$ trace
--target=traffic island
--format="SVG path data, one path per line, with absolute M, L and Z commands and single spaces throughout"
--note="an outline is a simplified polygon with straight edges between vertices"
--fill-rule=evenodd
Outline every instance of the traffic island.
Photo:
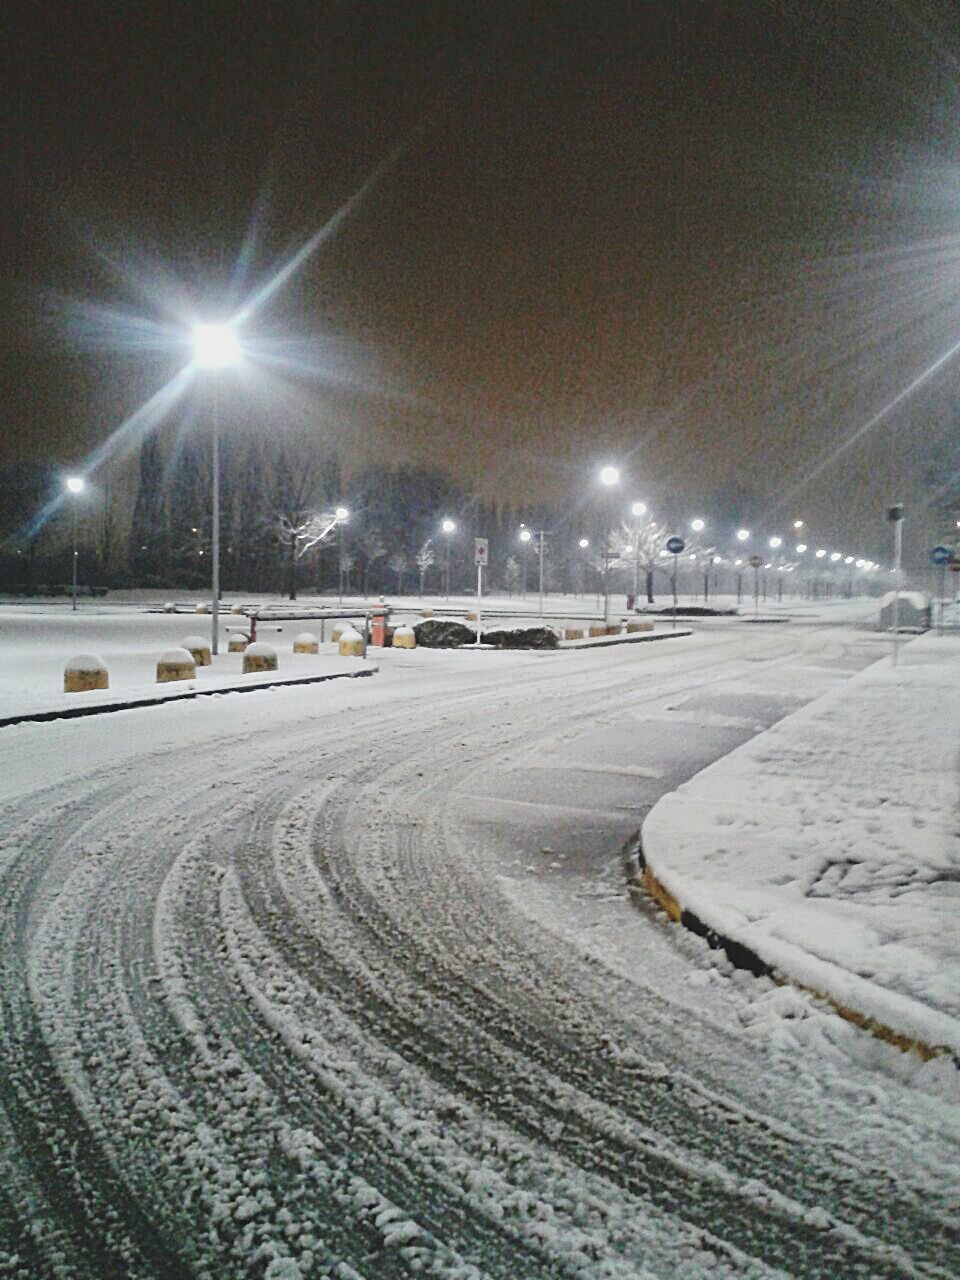
M 886 659 L 840 685 L 712 765 L 655 805 L 644 823 L 633 888 L 742 967 L 797 986 L 824 999 L 842 1017 L 887 1042 L 927 1059 L 947 1055 L 960 1062 L 960 938 L 947 921 L 954 886 L 960 878 L 960 836 L 954 820 L 960 792 L 954 765 L 960 743 L 960 694 L 954 676 L 960 653 L 960 638 L 926 636 L 905 647 L 897 668 Z

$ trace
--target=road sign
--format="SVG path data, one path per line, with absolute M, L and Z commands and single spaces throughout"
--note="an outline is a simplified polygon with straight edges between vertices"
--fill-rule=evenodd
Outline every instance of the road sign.
M 474 539 L 475 547 L 475 565 L 480 566 L 487 566 L 489 557 L 489 546 L 488 539 L 477 537 Z
M 939 545 L 930 550 L 929 555 L 930 560 L 936 565 L 940 566 L 948 564 L 952 558 L 952 554 L 949 548 Z
M 685 546 L 684 540 L 678 536 L 673 536 L 666 542 L 666 549 L 670 554 L 677 555 L 683 551 Z
M 761 567 L 763 563 L 763 558 L 759 555 L 755 554 L 750 556 L 749 563 L 755 570 Z

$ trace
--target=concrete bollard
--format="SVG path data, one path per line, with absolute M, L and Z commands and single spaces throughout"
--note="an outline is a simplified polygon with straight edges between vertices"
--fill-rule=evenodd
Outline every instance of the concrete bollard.
M 621 632 L 621 623 L 611 623 L 606 626 L 605 630 L 607 635 L 619 635 Z
M 212 661 L 209 643 L 203 636 L 191 635 L 184 638 L 181 642 L 182 647 L 191 653 L 196 666 L 210 666 Z
M 352 627 L 347 626 L 340 634 L 338 643 L 340 656 L 353 656 L 358 657 L 363 656 L 364 642 L 362 634 Z
M 230 636 L 228 643 L 228 652 L 238 652 L 243 653 L 246 649 L 248 645 L 248 641 L 246 636 L 241 634 L 235 634 Z
M 161 656 L 157 664 L 156 682 L 160 683 L 194 678 L 196 674 L 196 668 L 194 660 L 190 652 L 186 648 L 176 647 L 164 652 Z
M 318 654 L 319 650 L 319 643 L 315 634 L 308 632 L 303 632 L 295 637 L 293 643 L 293 653 Z
M 330 638 L 332 643 L 338 643 L 342 634 L 348 629 L 352 629 L 349 623 L 340 622 L 335 624 L 332 628 Z
M 205 602 L 198 602 L 195 607 L 195 613 L 200 614 L 206 614 L 210 612 L 210 605 Z
M 230 613 L 234 615 L 243 614 L 244 612 L 244 606 L 239 603 L 234 603 L 230 609 Z
M 583 638 L 584 632 L 582 628 L 565 628 L 563 632 L 563 639 L 568 640 L 579 640 Z
M 164 603 L 163 608 L 163 612 L 172 614 L 177 612 L 177 607 L 175 603 L 169 601 Z
M 626 628 L 628 633 L 651 632 L 655 629 L 653 622 L 647 621 L 629 621 Z
M 246 646 L 243 659 L 243 674 L 278 670 L 277 652 L 274 647 L 264 642 L 257 641 Z
M 394 648 L 401 648 L 412 649 L 416 647 L 416 636 L 413 628 L 402 624 L 394 629 L 392 643 Z
M 98 689 L 105 689 L 109 687 L 108 672 L 102 659 L 96 655 L 82 654 L 69 659 L 64 672 L 63 688 L 64 692 L 81 692 Z
M 600 625 L 591 625 L 588 630 L 588 634 L 592 638 L 603 636 L 607 634 L 606 626 Z
M 428 618 L 432 618 L 434 614 L 433 610 L 428 609 L 424 609 L 420 611 L 420 617 L 425 619 Z

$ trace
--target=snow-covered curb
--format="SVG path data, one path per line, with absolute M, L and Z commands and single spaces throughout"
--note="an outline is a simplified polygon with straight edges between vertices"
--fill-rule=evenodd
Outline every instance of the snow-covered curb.
M 379 670 L 378 666 L 365 663 L 363 666 L 341 671 L 305 676 L 288 676 L 260 678 L 239 682 L 234 678 L 199 686 L 192 682 L 182 681 L 159 690 L 142 693 L 132 691 L 123 696 L 106 697 L 102 695 L 97 699 L 44 709 L 29 710 L 12 716 L 0 717 L 0 729 L 28 722 L 44 722 L 90 716 L 165 704 L 171 702 L 232 693 L 249 692 L 284 686 L 295 686 L 328 682 L 333 680 L 371 676 Z
M 905 647 L 899 666 L 883 660 L 709 767 L 655 805 L 643 825 L 642 840 L 648 882 L 719 935 L 741 944 L 780 974 L 821 993 L 842 1008 L 921 1045 L 960 1053 L 960 942 L 955 925 L 960 892 L 960 838 L 957 821 L 960 738 L 960 638 L 925 636 Z

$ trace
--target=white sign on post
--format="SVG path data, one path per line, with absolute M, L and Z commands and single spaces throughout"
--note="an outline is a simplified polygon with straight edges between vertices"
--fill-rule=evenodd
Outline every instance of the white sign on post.
M 487 566 L 488 562 L 489 550 L 488 539 L 477 537 L 474 539 L 475 547 L 475 565 L 480 566 Z
M 475 545 L 475 563 L 477 570 L 476 645 L 480 647 L 482 630 L 482 579 L 483 567 L 488 565 L 489 544 L 486 538 L 477 537 L 474 539 Z

